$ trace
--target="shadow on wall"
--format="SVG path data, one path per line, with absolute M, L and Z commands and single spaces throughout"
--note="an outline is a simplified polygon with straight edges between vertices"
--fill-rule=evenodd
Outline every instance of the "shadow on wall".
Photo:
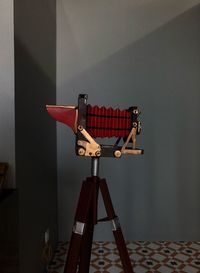
M 198 121 L 200 113 L 200 96 L 199 92 L 200 82 L 199 72 L 200 66 L 200 56 L 199 52 L 200 44 L 199 30 L 200 26 L 200 5 L 198 5 L 142 39 L 118 52 L 68 81 L 62 86 L 58 86 L 58 103 L 67 103 L 76 100 L 78 93 L 89 93 L 89 103 L 122 108 L 132 105 L 138 105 L 143 113 L 141 117 L 143 128 L 140 138 L 140 145 L 145 151 L 144 156 L 135 158 L 126 157 L 119 160 L 101 159 L 101 176 L 108 178 L 111 194 L 125 231 L 126 240 L 195 240 L 199 238 L 200 223 L 199 216 L 200 204 L 198 195 L 200 188 L 199 180 L 200 176 L 198 165 L 200 126 Z M 64 139 L 62 135 L 63 131 L 59 125 L 58 132 L 59 194 L 68 196 L 71 189 L 78 192 L 79 188 L 71 187 L 72 183 L 63 185 L 64 181 L 69 176 L 67 170 L 72 169 L 72 164 L 76 165 L 75 160 L 67 162 L 63 159 L 73 157 L 74 151 Z M 65 232 L 69 223 L 63 215 L 68 204 L 63 197 L 59 201 L 59 207 L 63 214 L 59 212 L 60 234 L 60 239 L 64 239 L 68 236 Z M 96 233 L 96 240 L 113 240 L 106 236 L 106 231 Z M 82 180 L 85 166 L 80 164 L 75 179 Z M 73 218 L 73 213 L 68 210 L 69 217 Z M 73 197 L 70 202 L 76 203 Z
M 20 261 L 20 272 L 41 272 L 44 267 L 41 258 L 41 254 L 44 238 L 44 233 L 48 227 L 51 233 L 50 239 L 53 246 L 57 240 L 57 181 L 56 158 L 56 125 L 47 114 L 45 104 L 50 103 L 55 104 L 56 99 L 55 70 L 55 53 L 49 53 L 49 73 L 48 75 L 37 61 L 38 56 L 36 50 L 35 55 L 15 36 L 15 106 L 16 148 L 16 183 L 19 190 L 19 223 Z

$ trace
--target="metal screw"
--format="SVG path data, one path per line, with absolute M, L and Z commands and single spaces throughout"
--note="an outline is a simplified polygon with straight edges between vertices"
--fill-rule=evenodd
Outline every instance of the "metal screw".
M 98 157 L 102 156 L 101 155 L 101 152 L 100 151 L 96 151 L 95 155 Z
M 133 122 L 133 127 L 136 128 L 137 128 L 137 122 Z
M 85 150 L 83 148 L 79 148 L 78 150 L 78 154 L 81 156 L 83 156 L 85 154 Z
M 121 156 L 121 151 L 117 150 L 114 152 L 115 157 L 120 158 Z
M 133 112 L 133 114 L 138 115 L 139 114 L 139 110 L 138 109 L 134 109 Z
M 83 130 L 83 126 L 82 125 L 78 125 L 78 130 L 81 131 Z

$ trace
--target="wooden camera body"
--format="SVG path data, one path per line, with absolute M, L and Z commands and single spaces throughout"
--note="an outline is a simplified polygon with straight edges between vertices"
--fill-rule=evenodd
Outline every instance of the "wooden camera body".
M 53 118 L 69 126 L 74 132 L 76 136 L 76 154 L 80 156 L 101 157 L 112 157 L 119 158 L 125 154 L 135 155 L 142 154 L 144 150 L 136 148 L 136 137 L 141 131 L 141 124 L 138 118 L 140 111 L 136 105 L 124 110 L 94 106 L 87 104 L 87 100 L 88 96 L 85 94 L 80 94 L 78 98 L 78 106 L 61 106 L 47 105 L 47 111 Z M 116 142 L 112 145 L 101 144 L 97 142 L 97 138 L 113 138 L 113 137 L 117 138 Z M 121 138 L 124 142 L 122 146 L 119 145 Z

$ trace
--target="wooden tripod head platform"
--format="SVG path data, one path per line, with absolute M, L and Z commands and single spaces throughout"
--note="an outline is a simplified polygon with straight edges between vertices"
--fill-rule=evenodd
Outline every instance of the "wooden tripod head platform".
M 140 112 L 137 106 L 130 107 L 124 110 L 109 108 L 87 105 L 87 94 L 80 94 L 78 98 L 78 106 L 67 106 L 47 105 L 47 111 L 54 119 L 67 125 L 73 130 L 76 136 L 76 154 L 79 156 L 102 157 L 111 157 L 120 158 L 123 154 L 137 155 L 142 154 L 144 150 L 136 148 L 136 135 L 140 134 L 141 130 L 141 124 L 138 118 Z M 112 145 L 99 144 L 95 138 L 107 138 L 115 137 L 117 138 L 116 142 Z M 119 145 L 122 138 L 124 140 L 124 144 L 120 147 Z

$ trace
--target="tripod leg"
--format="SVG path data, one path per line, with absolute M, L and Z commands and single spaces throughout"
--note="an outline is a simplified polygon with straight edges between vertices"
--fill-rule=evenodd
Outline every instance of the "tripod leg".
M 119 222 L 118 218 L 115 213 L 112 203 L 107 184 L 105 179 L 101 179 L 103 180 L 100 180 L 100 188 L 105 206 L 108 218 L 108 219 L 112 221 L 113 227 L 112 231 L 115 238 L 116 243 L 119 253 L 124 271 L 126 273 L 133 273 L 133 271 L 130 259 L 128 253 L 123 235 Z
M 81 245 L 83 238 L 83 234 L 85 233 L 86 225 L 90 208 L 92 200 L 93 187 L 92 182 L 91 180 L 87 179 L 87 180 L 83 182 L 80 194 L 77 208 L 75 218 L 75 225 L 74 225 L 72 234 L 69 247 L 66 263 L 64 270 L 64 273 L 75 273 L 77 272 L 77 268 L 79 261 L 80 255 Z
M 83 238 L 81 246 L 80 263 L 79 270 L 78 272 L 81 273 L 88 273 L 89 271 L 91 255 L 92 246 L 93 238 L 94 225 L 97 223 L 97 205 L 98 197 L 99 185 L 98 180 L 100 180 L 96 177 L 92 177 L 90 178 L 92 182 L 93 190 L 91 205 L 88 219 L 85 232 L 83 236 Z
M 81 242 L 81 236 L 76 234 L 72 233 L 70 241 L 70 245 L 69 246 L 67 258 L 64 270 L 64 273 L 76 273 L 77 271 L 78 262 L 80 250 Z
M 79 273 L 89 273 L 90 261 L 91 257 L 91 253 L 93 237 L 94 226 L 92 222 L 90 221 L 87 225 L 85 232 L 85 234 L 83 237 L 82 243 L 81 246 L 80 258 Z

